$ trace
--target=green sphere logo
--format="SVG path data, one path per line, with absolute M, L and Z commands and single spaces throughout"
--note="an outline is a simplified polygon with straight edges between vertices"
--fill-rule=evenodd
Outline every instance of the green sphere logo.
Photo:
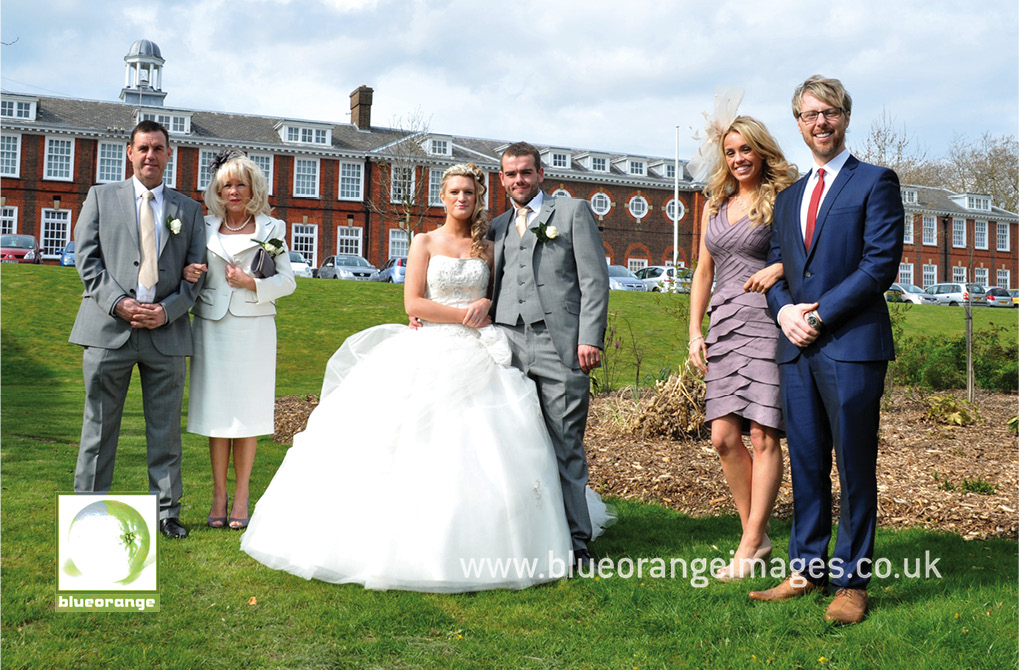
M 112 500 L 103 500 L 86 505 L 75 516 L 68 529 L 68 542 L 69 556 L 77 570 L 88 577 L 109 582 L 124 582 L 134 578 L 142 571 L 149 553 L 151 542 L 148 526 L 142 515 L 133 507 L 123 502 Z

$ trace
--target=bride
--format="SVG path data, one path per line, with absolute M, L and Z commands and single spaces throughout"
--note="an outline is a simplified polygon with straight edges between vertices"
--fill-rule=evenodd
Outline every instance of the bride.
M 490 323 L 488 297 L 492 243 L 485 240 L 484 175 L 474 164 L 460 164 L 444 172 L 440 192 L 447 219 L 438 230 L 415 236 L 410 248 L 405 287 L 405 310 L 425 322 L 419 330 L 396 324 L 381 325 L 350 336 L 328 362 L 320 401 L 259 502 L 240 548 L 265 565 L 307 578 L 339 583 L 357 582 L 368 588 L 444 592 L 526 587 L 566 576 L 571 564 L 571 540 L 564 510 L 557 466 L 533 383 L 510 365 L 511 354 L 504 335 Z M 609 521 L 604 503 L 589 489 L 588 500 L 596 533 Z

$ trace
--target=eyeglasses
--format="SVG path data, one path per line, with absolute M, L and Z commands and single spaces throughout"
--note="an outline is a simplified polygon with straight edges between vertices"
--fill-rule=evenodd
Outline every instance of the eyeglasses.
M 840 106 L 819 111 L 806 111 L 799 113 L 798 118 L 805 123 L 812 123 L 816 121 L 819 115 L 823 115 L 825 119 L 832 121 L 841 118 L 844 111 Z

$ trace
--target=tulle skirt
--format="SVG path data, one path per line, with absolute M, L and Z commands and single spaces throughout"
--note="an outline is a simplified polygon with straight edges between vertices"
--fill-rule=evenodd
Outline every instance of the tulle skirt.
M 556 463 L 533 383 L 509 365 L 510 355 L 504 335 L 492 326 L 479 331 L 456 325 L 432 326 L 416 330 L 390 324 L 365 330 L 349 338 L 328 363 L 322 399 L 253 512 L 241 549 L 267 566 L 303 577 L 338 583 L 357 582 L 369 588 L 451 592 L 523 587 L 563 577 L 570 563 L 571 540 L 564 511 Z M 608 512 L 595 493 L 588 496 L 596 528 L 608 525 Z

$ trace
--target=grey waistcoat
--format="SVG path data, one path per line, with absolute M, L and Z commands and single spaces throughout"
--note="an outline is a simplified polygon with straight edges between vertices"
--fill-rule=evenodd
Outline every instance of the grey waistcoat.
M 507 325 L 516 325 L 520 319 L 527 324 L 539 322 L 545 319 L 534 281 L 534 274 L 532 262 L 536 238 L 534 234 L 529 232 L 520 238 L 511 220 L 510 228 L 504 237 L 504 272 L 497 301 L 496 322 Z

